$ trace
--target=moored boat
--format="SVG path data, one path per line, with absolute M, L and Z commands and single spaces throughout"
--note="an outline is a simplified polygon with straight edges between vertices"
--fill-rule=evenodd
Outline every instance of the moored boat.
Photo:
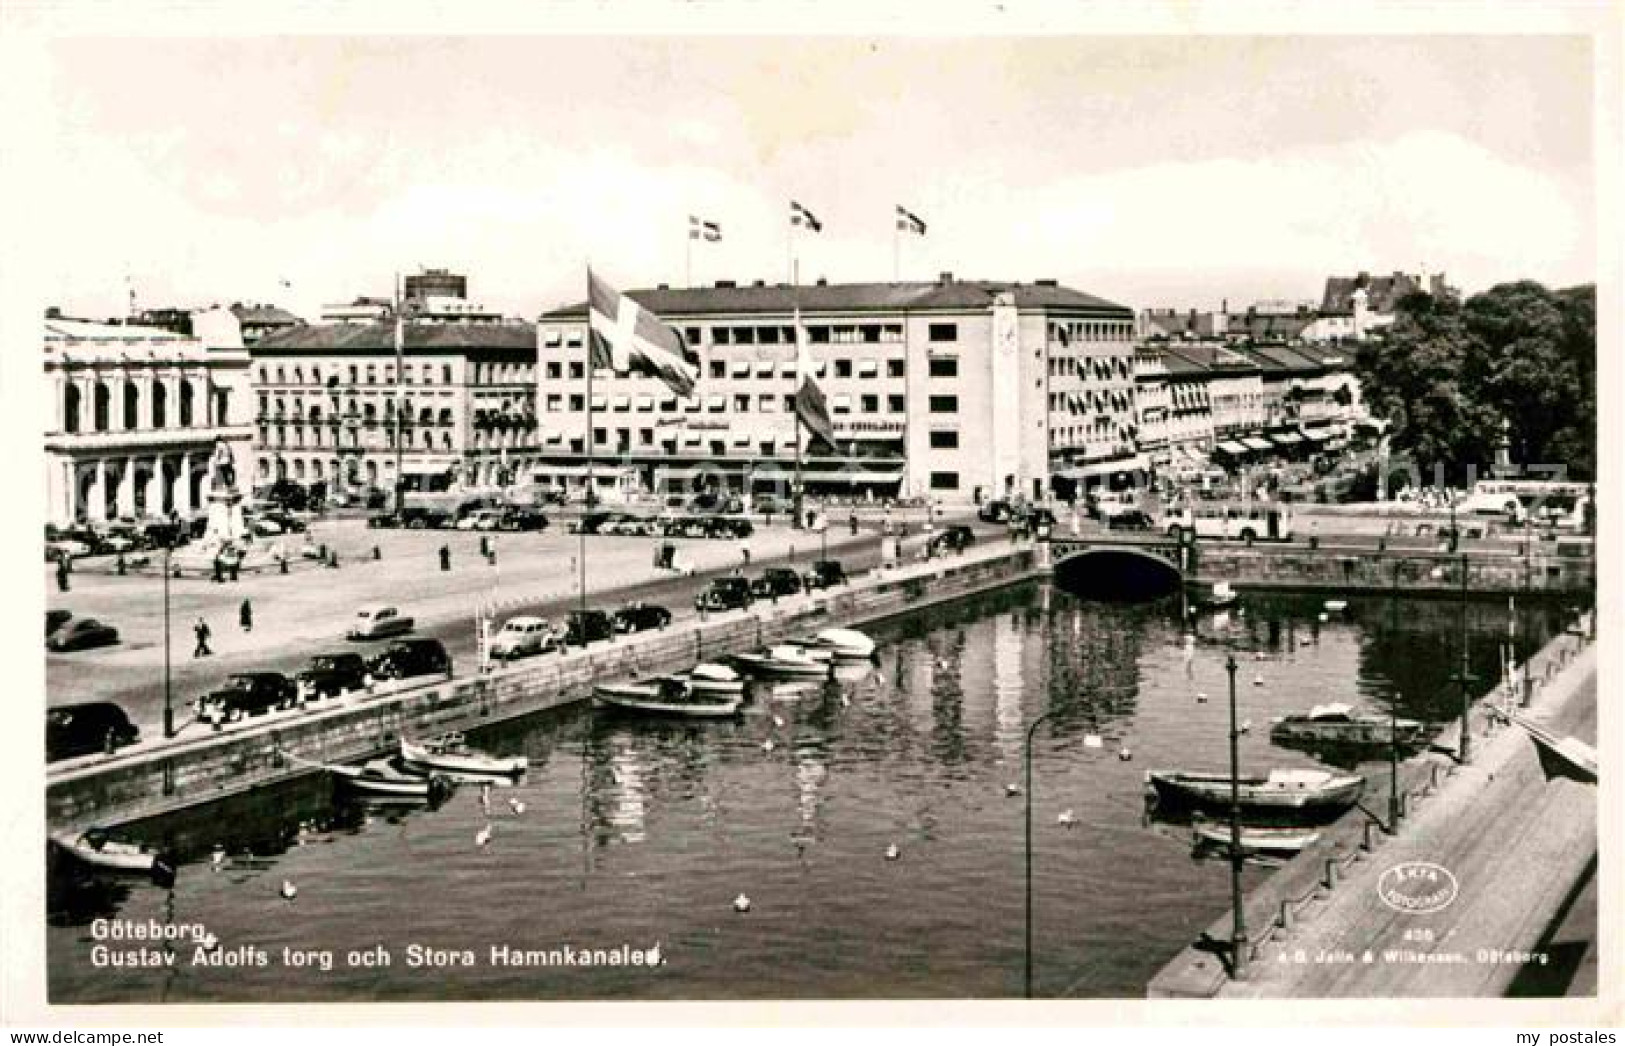
M 329 766 L 336 782 L 350 792 L 358 795 L 418 799 L 434 801 L 445 797 L 452 790 L 452 782 L 442 773 L 433 773 L 426 776 L 407 772 L 394 759 L 378 758 L 359 766 Z
M 727 665 L 706 661 L 686 671 L 662 677 L 683 683 L 696 693 L 707 694 L 743 694 L 746 681 L 737 671 Z
M 523 774 L 528 769 L 528 759 L 524 756 L 499 757 L 470 747 L 461 733 L 452 733 L 423 741 L 412 741 L 402 737 L 399 742 L 401 767 L 410 772 L 420 774 L 439 772 L 458 774 L 505 777 Z
M 744 701 L 740 693 L 726 694 L 698 691 L 673 678 L 668 677 L 646 681 L 599 685 L 594 688 L 593 699 L 596 706 L 637 713 L 695 718 L 723 718 L 736 714 Z
M 1362 793 L 1365 782 L 1363 776 L 1308 769 L 1275 769 L 1266 777 L 1244 777 L 1237 780 L 1237 801 L 1242 809 L 1283 815 L 1311 815 L 1334 814 L 1352 805 Z M 1231 777 L 1226 774 L 1153 771 L 1146 772 L 1146 779 L 1160 803 L 1172 807 L 1227 809 L 1231 801 Z
M 1212 584 L 1206 591 L 1200 592 L 1192 602 L 1195 607 L 1206 610 L 1216 610 L 1226 608 L 1234 604 L 1238 597 L 1229 581 L 1219 581 Z
M 1417 720 L 1394 718 L 1378 714 L 1356 714 L 1350 705 L 1342 702 L 1314 706 L 1306 713 L 1293 714 L 1273 720 L 1271 738 L 1277 742 L 1322 743 L 1344 745 L 1386 745 L 1414 746 L 1424 742 L 1427 725 Z
M 1275 854 L 1298 853 L 1319 840 L 1320 832 L 1308 828 L 1275 826 L 1241 825 L 1239 830 L 1241 851 L 1245 854 Z M 1226 823 L 1203 819 L 1194 819 L 1192 825 L 1195 838 L 1200 845 L 1228 848 L 1232 842 L 1230 826 Z
M 820 678 L 830 674 L 832 659 L 828 652 L 809 649 L 796 644 L 777 644 L 763 651 L 735 655 L 733 659 L 740 669 L 755 675 L 778 677 Z
M 163 854 L 143 845 L 114 839 L 101 829 L 92 828 L 78 834 L 68 832 L 51 834 L 50 839 L 62 851 L 85 865 L 104 871 L 148 875 L 160 885 L 170 885 L 174 882 L 175 867 Z
M 874 657 L 877 643 L 862 631 L 844 628 L 826 628 L 802 644 L 808 651 L 826 651 L 837 660 L 868 660 Z

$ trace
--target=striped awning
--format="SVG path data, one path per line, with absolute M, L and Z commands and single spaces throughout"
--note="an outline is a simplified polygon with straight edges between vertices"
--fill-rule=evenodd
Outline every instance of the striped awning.
M 1240 456 L 1244 455 L 1248 452 L 1248 448 L 1239 442 L 1233 441 L 1221 441 L 1216 446 L 1215 450 L 1233 456 Z
M 1274 445 L 1267 440 L 1256 436 L 1247 436 L 1242 438 L 1242 442 L 1250 449 L 1256 451 L 1269 451 L 1274 449 Z
M 1303 442 L 1303 437 L 1293 431 L 1286 431 L 1284 432 L 1268 434 L 1268 438 L 1279 445 L 1286 446 L 1291 446 Z

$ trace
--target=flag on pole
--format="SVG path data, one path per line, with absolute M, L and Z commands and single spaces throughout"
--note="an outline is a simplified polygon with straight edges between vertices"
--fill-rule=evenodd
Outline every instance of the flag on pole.
M 691 215 L 690 220 L 689 239 L 702 239 L 708 242 L 717 242 L 721 240 L 722 236 L 719 223 L 704 220 Z
M 814 379 L 814 367 L 807 349 L 800 313 L 798 308 L 794 314 L 798 384 L 794 405 L 797 416 L 816 436 L 833 446 L 835 442 L 835 435 L 825 396 Z
M 607 366 L 620 373 L 631 372 L 659 378 L 678 396 L 687 396 L 692 392 L 699 373 L 698 355 L 686 345 L 678 331 L 628 297 L 619 293 L 602 281 L 589 269 L 589 314 L 591 363 L 595 367 Z
M 910 211 L 900 205 L 896 205 L 896 228 L 900 231 L 912 233 L 925 236 L 927 228 L 926 223 Z
M 790 220 L 792 225 L 801 225 L 813 232 L 821 232 L 823 227 L 821 222 L 806 208 L 792 199 L 791 204 L 791 216 Z

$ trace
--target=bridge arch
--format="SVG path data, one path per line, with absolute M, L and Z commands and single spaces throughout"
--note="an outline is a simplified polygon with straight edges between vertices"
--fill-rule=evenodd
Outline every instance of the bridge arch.
M 1118 602 L 1143 602 L 1178 593 L 1184 577 L 1177 564 L 1177 549 L 1168 550 L 1143 546 L 1118 546 L 1104 545 L 1057 549 L 1053 569 L 1055 583 L 1072 594 L 1090 599 Z

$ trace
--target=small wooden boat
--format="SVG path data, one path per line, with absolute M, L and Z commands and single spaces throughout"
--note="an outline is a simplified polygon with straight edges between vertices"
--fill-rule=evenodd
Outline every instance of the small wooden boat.
M 736 671 L 727 665 L 711 662 L 699 664 L 684 672 L 661 677 L 682 683 L 698 694 L 743 694 L 747 681 Z
M 1323 609 L 1329 613 L 1341 613 L 1346 611 L 1349 605 L 1346 600 L 1336 599 L 1324 600 Z
M 724 694 L 700 692 L 675 679 L 668 677 L 648 681 L 597 685 L 593 692 L 594 704 L 600 707 L 636 713 L 694 718 L 722 718 L 736 715 L 743 702 L 742 694 Z
M 529 768 L 526 756 L 498 757 L 470 747 L 461 733 L 451 733 L 417 743 L 402 737 L 399 742 L 401 765 L 406 770 L 415 774 L 444 773 L 502 777 L 522 775 Z
M 815 636 L 801 644 L 808 651 L 826 651 L 837 660 L 859 661 L 873 659 L 877 645 L 874 640 L 861 631 L 843 628 L 830 628 L 819 631 Z
M 1242 825 L 1240 829 L 1240 848 L 1244 854 L 1296 854 L 1319 840 L 1320 833 L 1312 829 L 1297 827 Z M 1230 826 L 1226 823 L 1204 819 L 1193 819 L 1192 826 L 1196 842 L 1200 845 L 1228 849 L 1232 841 Z
M 1403 747 L 1413 747 L 1425 742 L 1426 724 L 1412 719 L 1397 719 L 1378 714 L 1356 714 L 1347 703 L 1330 703 L 1314 706 L 1306 713 L 1294 714 L 1274 719 L 1271 732 L 1272 740 L 1279 742 L 1320 743 L 1343 745 L 1384 745 L 1397 744 Z
M 830 674 L 832 659 L 828 652 L 810 649 L 796 644 L 778 644 L 764 651 L 735 655 L 733 660 L 741 669 L 754 675 L 787 678 L 821 678 Z
M 1237 601 L 1238 596 L 1229 581 L 1220 581 L 1212 584 L 1206 592 L 1199 593 L 1192 603 L 1196 608 L 1204 610 L 1216 610 L 1226 608 L 1232 605 Z
M 162 854 L 144 845 L 113 839 L 104 830 L 93 828 L 76 835 L 72 833 L 53 833 L 49 838 L 62 851 L 83 864 L 101 871 L 147 875 L 161 885 L 173 885 L 175 870 L 173 863 Z
M 1242 809 L 1269 813 L 1315 815 L 1335 813 L 1352 805 L 1361 795 L 1366 780 L 1360 775 L 1345 775 L 1310 769 L 1275 769 L 1266 777 L 1247 777 L 1238 779 L 1238 802 Z M 1160 803 L 1173 807 L 1192 807 L 1227 810 L 1231 800 L 1231 779 L 1228 774 L 1190 773 L 1171 771 L 1147 771 L 1146 779 Z
M 445 797 L 452 789 L 452 782 L 442 773 L 433 773 L 426 776 L 408 772 L 393 759 L 381 758 L 372 760 L 361 766 L 329 766 L 336 782 L 347 791 L 354 795 L 417 799 L 436 801 Z

